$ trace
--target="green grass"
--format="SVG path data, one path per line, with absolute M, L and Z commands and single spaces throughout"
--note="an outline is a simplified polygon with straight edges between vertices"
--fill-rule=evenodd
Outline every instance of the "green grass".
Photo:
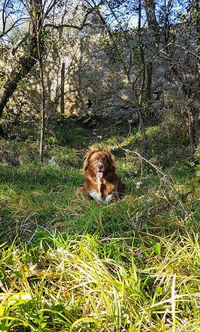
M 2 248 L 1 265 L 1 279 L 2 285 L 0 313 L 1 312 L 1 331 L 16 331 L 17 326 L 25 326 L 27 331 L 82 331 L 117 330 L 140 331 L 144 330 L 155 331 L 167 330 L 197 331 L 200 326 L 200 314 L 198 309 L 200 300 L 199 285 L 199 278 L 200 260 L 198 239 L 195 234 L 187 234 L 183 236 L 175 234 L 164 238 L 142 232 L 140 235 L 131 238 L 101 239 L 95 236 L 64 237 L 60 235 L 43 235 L 40 241 L 40 245 L 28 251 L 25 246 L 19 250 Z
M 141 169 L 140 147 L 142 143 L 140 134 L 133 131 L 128 137 L 112 132 L 112 137 L 106 136 L 100 141 L 88 138 L 85 129 L 79 127 L 74 130 L 61 126 L 51 129 L 47 134 L 44 164 L 37 163 L 38 148 L 34 129 L 31 138 L 21 130 L 26 140 L 1 141 L 2 151 L 10 151 L 20 159 L 20 167 L 13 166 L 2 157 L 0 175 L 0 331 L 152 331 L 200 331 L 200 325 L 200 272 L 199 223 L 200 216 L 199 199 L 194 196 L 189 200 L 183 194 L 186 189 L 190 194 L 194 170 L 190 163 L 189 146 L 181 143 L 178 137 L 161 135 L 162 127 L 151 127 L 147 131 L 146 169 Z M 81 172 L 84 154 L 94 146 L 107 147 L 112 150 L 116 157 L 119 175 L 123 178 L 127 188 L 121 200 L 105 205 L 99 205 L 77 193 L 77 188 L 82 185 L 83 179 Z M 52 167 L 49 161 L 53 159 L 56 164 Z

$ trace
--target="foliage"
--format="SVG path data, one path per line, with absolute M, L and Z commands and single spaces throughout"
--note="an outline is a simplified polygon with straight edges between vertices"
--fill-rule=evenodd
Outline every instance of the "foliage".
M 122 33 L 118 32 L 114 32 L 112 35 L 112 39 L 107 36 L 102 36 L 100 39 L 100 43 L 101 47 L 104 51 L 110 60 L 112 65 L 113 65 L 116 63 L 120 63 L 122 59 L 122 55 L 121 52 L 117 52 L 116 49 L 116 47 L 113 47 L 113 43 L 114 44 L 120 47 L 121 47 L 123 42 L 123 38 Z

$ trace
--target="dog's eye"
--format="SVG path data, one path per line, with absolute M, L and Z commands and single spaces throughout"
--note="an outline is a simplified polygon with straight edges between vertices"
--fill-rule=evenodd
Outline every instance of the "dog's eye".
M 106 155 L 104 158 L 103 156 L 103 162 L 107 163 L 108 161 L 108 159 Z

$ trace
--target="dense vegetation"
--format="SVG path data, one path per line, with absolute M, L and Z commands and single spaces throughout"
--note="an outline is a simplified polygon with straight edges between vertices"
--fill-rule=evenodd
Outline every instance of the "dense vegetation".
M 158 126 L 152 126 L 147 129 L 147 139 L 146 166 L 141 170 L 141 159 L 138 153 L 142 141 L 141 134 L 134 128 L 127 137 L 126 129 L 113 126 L 111 130 L 104 130 L 103 137 L 98 137 L 86 128 L 64 124 L 50 126 L 46 137 L 45 160 L 43 164 L 36 162 L 38 153 L 37 134 L 33 126 L 23 125 L 16 127 L 16 140 L 2 139 L 0 198 L 1 202 L 1 223 L 0 288 L 1 292 L 0 317 L 1 331 L 185 331 L 198 331 L 200 327 L 199 307 L 200 303 L 199 278 L 200 262 L 199 239 L 199 196 L 192 191 L 195 168 L 190 161 L 189 141 L 180 137 L 180 131 L 168 131 L 166 123 Z M 86 151 L 93 147 L 108 147 L 115 155 L 119 174 L 127 186 L 126 192 L 121 200 L 106 205 L 97 203 L 77 194 L 76 189 L 84 182 L 81 170 L 84 155 Z

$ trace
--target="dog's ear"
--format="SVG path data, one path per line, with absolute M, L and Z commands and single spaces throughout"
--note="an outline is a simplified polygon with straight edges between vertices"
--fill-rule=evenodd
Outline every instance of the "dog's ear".
M 89 161 L 91 157 L 94 153 L 98 152 L 98 149 L 93 149 L 93 150 L 89 152 L 86 156 L 84 161 L 82 171 L 84 175 L 89 166 Z
M 102 151 L 106 153 L 108 157 L 110 162 L 111 162 L 112 166 L 115 167 L 115 160 L 114 156 L 109 150 L 105 148 L 105 149 Z

